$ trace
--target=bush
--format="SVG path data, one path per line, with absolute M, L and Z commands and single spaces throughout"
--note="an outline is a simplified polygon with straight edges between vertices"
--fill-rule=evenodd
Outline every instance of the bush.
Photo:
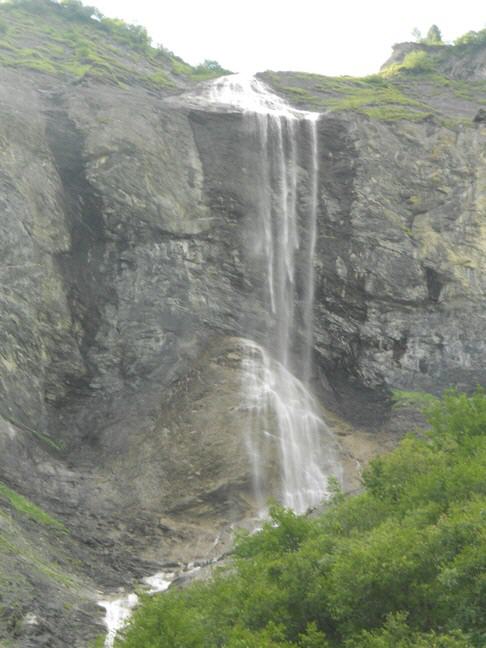
M 458 46 L 471 46 L 475 47 L 480 46 L 486 44 L 486 28 L 477 32 L 475 31 L 470 31 L 455 40 L 454 44 Z
M 197 66 L 191 71 L 191 75 L 194 79 L 201 80 L 209 79 L 217 77 L 225 74 L 229 74 L 230 72 L 222 67 L 217 61 L 211 60 L 206 60 Z
M 448 634 L 438 634 L 434 632 L 428 633 L 418 633 L 411 631 L 406 622 L 406 614 L 399 614 L 389 616 L 383 628 L 377 631 L 371 632 L 364 631 L 355 639 L 346 642 L 346 648 L 470 648 L 470 644 L 467 638 L 460 632 Z
M 420 51 L 413 51 L 406 55 L 400 67 L 404 71 L 414 73 L 422 73 L 434 70 L 433 61 L 426 51 Z
M 466 443 L 472 437 L 484 436 L 486 432 L 486 396 L 483 389 L 479 388 L 471 397 L 453 390 L 446 392 L 442 400 L 431 406 L 428 411 L 428 419 L 432 426 L 432 437 L 438 442 L 454 439 L 454 441 Z

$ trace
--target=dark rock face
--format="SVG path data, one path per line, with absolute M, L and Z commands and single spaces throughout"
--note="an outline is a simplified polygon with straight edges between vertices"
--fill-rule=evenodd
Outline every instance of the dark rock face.
M 95 586 L 116 586 L 141 575 L 162 559 L 184 557 L 190 544 L 199 558 L 207 555 L 222 524 L 252 513 L 250 479 L 242 441 L 245 417 L 239 406 L 241 341 L 248 330 L 264 330 L 262 232 L 256 217 L 259 147 L 240 112 L 203 110 L 182 95 L 175 100 L 139 87 L 122 88 L 89 81 L 70 85 L 41 74 L 0 70 L 0 424 L 0 478 L 61 517 L 74 533 L 64 551 L 83 558 L 77 574 L 87 607 L 93 603 Z M 319 195 L 315 314 L 316 392 L 333 408 L 371 426 L 385 410 L 382 396 L 392 387 L 438 391 L 452 384 L 468 389 L 486 380 L 486 228 L 486 133 L 483 124 L 447 127 L 436 121 L 386 123 L 349 112 L 322 115 L 319 124 Z M 43 631 L 49 646 L 66 645 L 53 630 L 61 613 L 55 613 Z M 298 168 L 305 187 L 307 169 Z
M 2 225 L 2 371 L 0 393 L 3 413 L 13 420 L 63 440 L 69 448 L 95 440 L 105 418 L 128 400 L 158 403 L 162 388 L 190 368 L 210 335 L 244 335 L 250 317 L 256 329 L 264 314 L 258 299 L 263 263 L 258 247 L 259 225 L 254 219 L 259 151 L 240 113 L 209 112 L 150 96 L 146 92 L 83 84 L 54 93 L 45 79 L 35 91 L 36 75 L 24 78 L 5 71 L 2 86 L 5 111 L 2 183 L 4 202 Z M 329 381 L 336 370 L 365 387 L 399 386 L 438 389 L 455 382 L 467 387 L 483 379 L 484 230 L 484 129 L 449 129 L 430 123 L 382 123 L 350 114 L 320 117 L 319 128 L 320 183 L 319 235 L 316 259 L 316 351 Z
M 476 123 L 482 123 L 486 122 L 486 110 L 482 109 L 479 109 L 473 120 Z
M 453 132 L 431 124 L 402 124 L 387 126 L 354 119 L 342 121 L 326 135 L 326 119 L 321 125 L 321 152 L 326 159 L 332 152 L 335 132 L 341 130 L 341 142 L 331 164 L 322 163 L 322 217 L 319 255 L 316 345 L 324 367 L 342 369 L 363 385 L 375 387 L 383 385 L 409 389 L 440 390 L 451 384 L 466 388 L 485 379 L 483 364 L 485 349 L 483 337 L 485 288 L 484 261 L 484 131 L 475 129 Z M 326 373 L 332 381 L 332 370 Z

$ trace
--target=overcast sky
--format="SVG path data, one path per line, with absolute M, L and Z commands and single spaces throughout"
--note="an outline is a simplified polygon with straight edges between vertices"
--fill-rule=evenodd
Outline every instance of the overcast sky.
M 479 30 L 486 27 L 486 7 L 483 0 L 405 0 L 400 2 L 389 0 L 291 0 L 241 0 L 235 2 L 225 0 L 84 0 L 85 4 L 95 5 L 107 16 L 116 17 L 145 26 L 156 44 L 161 44 L 194 65 L 206 59 L 216 59 L 225 67 L 236 72 L 253 72 L 267 70 L 299 70 L 331 75 L 363 75 L 376 72 L 390 54 L 393 43 L 412 39 L 411 33 L 415 26 L 425 33 L 433 22 L 439 26 L 445 40 L 450 41 L 470 30 Z

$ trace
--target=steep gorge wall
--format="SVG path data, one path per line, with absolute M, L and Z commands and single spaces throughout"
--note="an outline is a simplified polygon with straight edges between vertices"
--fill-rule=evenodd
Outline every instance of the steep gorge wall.
M 2 87 L 3 129 L 2 318 L 1 411 L 5 418 L 60 440 L 77 455 L 99 450 L 100 429 L 136 410 L 143 417 L 157 410 L 164 388 L 188 371 L 208 340 L 220 335 L 243 336 L 247 330 L 263 328 L 261 279 L 265 271 L 261 225 L 257 221 L 258 145 L 239 112 L 206 111 L 189 100 L 157 98 L 140 89 L 124 90 L 90 83 L 56 89 L 47 78 L 4 71 Z M 342 401 L 354 394 L 358 402 L 391 387 L 437 391 L 454 383 L 465 389 L 484 380 L 484 219 L 486 179 L 483 126 L 447 128 L 437 123 L 381 122 L 350 113 L 322 116 L 319 123 L 319 195 L 315 322 L 316 388 Z M 307 169 L 299 168 L 305 186 Z
M 252 511 L 250 478 L 241 438 L 247 421 L 240 401 L 242 340 L 249 328 L 262 333 L 267 327 L 262 287 L 265 275 L 261 226 L 257 218 L 259 144 L 240 113 L 230 110 L 208 110 L 184 94 L 172 97 L 136 86 L 123 88 L 89 79 L 73 84 L 33 72 L 1 69 L 0 76 L 0 464 L 1 479 L 35 499 L 67 521 L 84 551 L 85 565 L 99 564 L 102 582 L 113 584 L 143 572 L 146 562 L 184 553 L 180 545 L 200 542 L 201 554 L 208 552 L 222 523 L 240 519 Z M 386 410 L 383 397 L 391 387 L 437 391 L 454 384 L 466 389 L 485 381 L 486 132 L 469 107 L 461 115 L 468 123 L 447 125 L 437 119 L 386 122 L 351 112 L 322 114 L 319 123 L 319 184 L 318 233 L 315 263 L 315 391 L 328 406 L 374 429 Z M 308 185 L 308 168 L 299 165 L 301 187 Z M 300 147 L 305 153 L 310 144 L 302 132 Z

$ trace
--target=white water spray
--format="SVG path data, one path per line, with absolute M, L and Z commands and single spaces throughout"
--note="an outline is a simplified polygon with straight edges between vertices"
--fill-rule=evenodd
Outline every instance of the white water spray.
M 247 445 L 253 468 L 255 492 L 261 515 L 266 515 L 266 498 L 273 496 L 286 506 L 299 513 L 305 512 L 308 508 L 316 505 L 328 495 L 327 485 L 329 475 L 339 477 L 339 465 L 336 460 L 336 440 L 318 412 L 318 405 L 302 381 L 297 378 L 282 364 L 274 359 L 259 345 L 247 341 L 244 365 L 245 397 L 250 419 L 247 440 Z

